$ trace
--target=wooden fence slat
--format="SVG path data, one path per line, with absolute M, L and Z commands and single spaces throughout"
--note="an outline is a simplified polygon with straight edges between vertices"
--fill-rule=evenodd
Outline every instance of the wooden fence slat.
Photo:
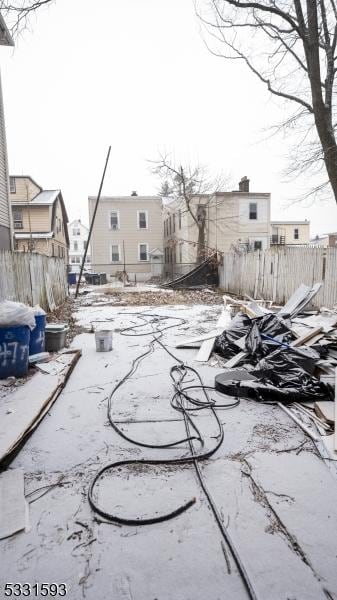
M 32 306 L 38 304 L 46 311 L 51 310 L 57 306 L 61 305 L 64 301 L 68 294 L 67 275 L 66 265 L 62 259 L 49 257 L 41 254 L 4 251 L 0 251 L 0 300 L 7 300 L 19 301 Z

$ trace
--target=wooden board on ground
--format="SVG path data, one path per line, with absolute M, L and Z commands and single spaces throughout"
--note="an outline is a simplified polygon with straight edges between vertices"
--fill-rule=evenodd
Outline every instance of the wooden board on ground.
M 241 351 L 226 362 L 224 366 L 227 368 L 232 368 L 239 364 L 247 355 L 247 353 L 243 351 Z
M 81 351 L 77 350 L 73 350 L 62 354 L 64 365 L 63 371 L 56 373 L 46 373 L 38 372 L 29 380 L 10 395 L 0 400 L 0 464 L 14 452 L 15 452 L 30 432 L 34 430 L 43 417 L 58 397 L 78 360 L 81 355 Z
M 311 339 L 315 337 L 322 332 L 322 326 L 321 326 L 314 328 L 309 331 L 294 341 L 289 344 L 293 347 L 297 347 L 303 345 Z
M 213 349 L 216 337 L 222 333 L 231 322 L 231 317 L 229 311 L 225 309 L 221 313 L 216 325 L 216 329 L 217 333 L 211 338 L 203 342 L 197 355 L 195 358 L 198 362 L 204 362 L 208 361 Z
M 203 341 L 208 340 L 215 337 L 219 334 L 219 329 L 214 329 L 207 333 L 198 335 L 192 338 L 189 338 L 175 344 L 176 349 L 177 348 L 196 347 L 201 347 Z M 220 333 L 223 331 L 221 329 Z
M 28 508 L 24 493 L 24 472 L 20 469 L 11 469 L 0 474 L 0 540 L 8 537 L 16 533 L 25 529 L 27 525 L 28 517 L 27 519 Z
M 330 401 L 317 401 L 314 405 L 315 411 L 318 416 L 324 420 L 329 424 L 333 424 L 334 422 L 335 416 L 334 418 L 335 412 L 335 403 Z

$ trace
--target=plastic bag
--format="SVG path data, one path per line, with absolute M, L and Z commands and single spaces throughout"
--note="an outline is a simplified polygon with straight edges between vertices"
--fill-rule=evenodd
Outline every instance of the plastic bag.
M 42 316 L 46 315 L 46 313 L 39 305 L 35 305 L 33 308 L 34 314 L 36 316 Z
M 230 358 L 239 352 L 239 348 L 233 342 L 248 334 L 251 328 L 253 321 L 246 314 L 239 312 L 232 320 L 228 328 L 215 339 L 214 351 L 218 353 L 225 358 Z
M 7 300 L 0 303 L 0 327 L 9 327 L 14 326 L 27 325 L 31 330 L 35 328 L 36 324 L 35 320 L 34 309 L 22 303 L 9 301 Z

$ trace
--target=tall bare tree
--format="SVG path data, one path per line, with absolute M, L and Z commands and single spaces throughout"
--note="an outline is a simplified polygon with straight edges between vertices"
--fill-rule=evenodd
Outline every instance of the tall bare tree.
M 197 231 L 197 263 L 201 263 L 210 250 L 206 243 L 207 207 L 214 197 L 215 193 L 223 188 L 225 180 L 221 176 L 214 178 L 210 176 L 205 168 L 200 166 L 192 167 L 185 167 L 181 164 L 177 164 L 165 156 L 161 156 L 159 160 L 154 162 L 153 172 L 158 175 L 161 181 L 160 195 L 168 197 L 181 202 L 182 209 L 190 215 L 192 222 Z
M 55 2 L 55 0 L 0 0 L 0 10 L 14 38 L 18 36 L 29 24 L 31 18 L 40 8 Z
M 285 124 L 291 127 L 299 125 L 302 137 L 300 144 L 297 167 L 301 170 L 324 163 L 334 195 L 337 203 L 337 155 L 336 132 L 336 83 L 337 55 L 336 51 L 337 39 L 337 0 L 263 0 L 259 1 L 229 0 L 207 0 L 206 9 L 201 0 L 196 10 L 215 44 L 206 43 L 214 54 L 230 59 L 243 61 L 253 74 L 266 86 L 270 93 L 293 105 L 296 110 Z M 306 124 L 301 123 L 304 118 Z

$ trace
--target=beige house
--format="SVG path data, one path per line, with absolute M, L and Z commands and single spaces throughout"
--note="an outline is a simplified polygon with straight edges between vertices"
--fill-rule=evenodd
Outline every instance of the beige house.
M 270 241 L 271 245 L 305 245 L 310 243 L 310 221 L 307 220 L 303 221 L 271 221 L 271 239 Z
M 68 263 L 69 240 L 67 227 L 68 219 L 62 195 L 60 190 L 44 190 L 29 176 L 10 176 L 10 201 L 11 205 L 14 231 L 14 247 L 16 251 L 34 252 L 64 259 L 65 263 Z
M 216 251 L 228 252 L 233 251 L 244 252 L 248 250 L 265 249 L 269 247 L 270 227 L 270 193 L 249 192 L 249 180 L 244 176 L 239 183 L 239 190 L 230 192 L 217 192 L 213 195 L 206 194 L 198 196 L 192 199 L 191 206 L 195 215 L 200 210 L 205 212 L 205 244 L 206 254 Z M 164 244 L 165 274 L 170 278 L 189 271 L 196 262 L 197 252 L 198 229 L 186 207 L 185 201 L 181 199 L 176 200 L 164 199 L 163 217 L 164 221 Z
M 105 272 L 109 275 L 113 276 L 124 269 L 124 263 L 128 276 L 132 281 L 136 275 L 137 281 L 143 281 L 154 276 L 161 276 L 163 259 L 162 242 L 162 205 L 161 198 L 156 196 L 138 196 L 134 191 L 131 196 L 117 197 L 101 197 L 99 203 L 91 238 L 91 259 L 93 272 Z M 89 219 L 91 223 L 96 200 L 96 197 L 89 197 Z
M 0 249 L 10 250 L 12 247 L 12 230 L 11 215 L 9 199 L 9 180 L 6 138 L 3 101 L 1 83 L 1 78 L 0 80 Z M 14 46 L 14 43 L 3 19 L 0 13 L 0 45 L 10 46 Z

